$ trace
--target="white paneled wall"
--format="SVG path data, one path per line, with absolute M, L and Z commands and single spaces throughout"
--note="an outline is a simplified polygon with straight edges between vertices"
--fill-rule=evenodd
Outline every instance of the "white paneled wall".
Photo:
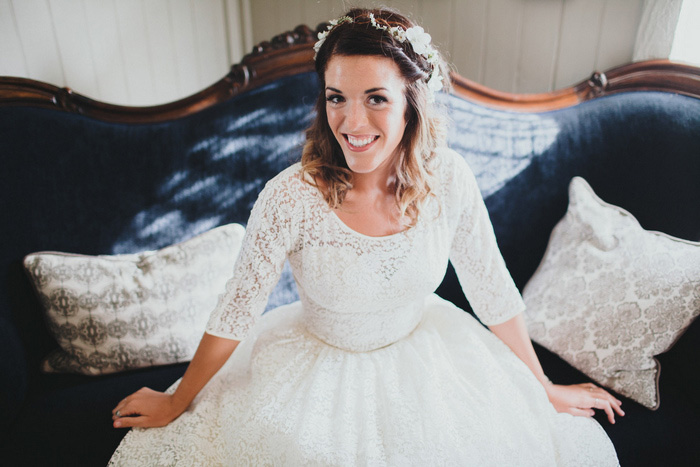
M 631 61 L 638 29 L 645 4 L 643 0 L 218 0 L 0 0 L 0 75 L 24 76 L 71 88 L 80 93 L 103 101 L 133 105 L 148 105 L 167 102 L 192 94 L 221 78 L 253 45 L 303 23 L 312 26 L 340 15 L 350 6 L 389 5 L 412 17 L 426 28 L 457 71 L 469 78 L 493 88 L 513 92 L 543 92 L 572 85 L 586 78 L 595 69 L 602 70 Z
M 225 75 L 230 65 L 242 59 L 244 37 L 241 33 L 240 4 L 238 0 L 0 0 L 0 75 L 23 76 L 61 86 L 69 86 L 77 92 L 102 101 L 134 105 L 149 105 L 167 102 L 197 92 Z
M 575 84 L 588 77 L 594 69 L 602 70 L 631 61 L 644 1 L 640 0 L 392 0 L 379 2 L 370 0 L 347 1 L 333 0 L 251 0 L 251 18 L 254 42 L 262 41 L 303 21 L 312 26 L 320 22 L 341 15 L 347 6 L 373 6 L 379 4 L 391 6 L 408 15 L 425 27 L 457 71 L 466 77 L 496 89 L 512 92 L 544 92 Z M 279 12 L 271 16 L 270 11 Z

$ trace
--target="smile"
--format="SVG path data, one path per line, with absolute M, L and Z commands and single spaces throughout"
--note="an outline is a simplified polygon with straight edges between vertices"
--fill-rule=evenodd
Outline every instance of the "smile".
M 343 135 L 351 148 L 352 149 L 364 149 L 379 138 L 379 136 L 367 136 L 357 137 L 350 135 L 345 134 Z

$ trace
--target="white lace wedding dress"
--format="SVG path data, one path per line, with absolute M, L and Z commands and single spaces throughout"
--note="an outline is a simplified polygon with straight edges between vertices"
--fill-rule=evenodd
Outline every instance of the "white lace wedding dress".
M 134 429 L 127 434 L 111 460 L 112 465 L 393 465 L 533 465 L 618 465 L 614 449 L 604 431 L 594 420 L 556 413 L 535 376 L 504 344 L 469 315 L 433 294 L 451 258 L 469 301 L 484 324 L 500 324 L 525 308 L 499 253 L 488 216 L 473 175 L 462 158 L 446 148 L 438 153 L 439 187 L 412 229 L 387 237 L 369 237 L 351 230 L 330 210 L 317 189 L 300 179 L 298 164 L 288 168 L 267 184 L 254 207 L 234 274 L 211 317 L 207 333 L 243 341 L 233 355 L 179 418 L 164 428 Z M 260 316 L 285 260 L 289 258 L 302 300 Z

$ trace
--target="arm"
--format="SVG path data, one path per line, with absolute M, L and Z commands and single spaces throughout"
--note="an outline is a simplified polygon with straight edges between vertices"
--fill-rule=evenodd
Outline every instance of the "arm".
M 114 428 L 127 427 L 154 427 L 165 426 L 184 412 L 195 397 L 211 378 L 224 364 L 238 345 L 239 341 L 218 337 L 205 333 L 191 362 L 174 394 L 168 394 L 152 390 L 148 388 L 143 388 L 122 400 L 112 411 Z
M 275 183 L 270 182 L 260 194 L 252 211 L 233 274 L 210 317 L 205 333 L 191 362 L 176 391 L 172 395 L 143 388 L 120 402 L 113 410 L 114 427 L 153 427 L 166 425 L 183 413 L 199 392 L 230 357 L 240 341 L 248 334 L 263 311 L 268 297 L 278 280 L 288 252 L 292 249 L 295 225 L 294 219 L 299 218 L 299 213 L 294 211 L 289 188 L 276 179 Z
M 594 415 L 594 409 L 600 409 L 605 411 L 610 422 L 615 424 L 615 413 L 624 417 L 624 413 L 620 407 L 621 402 L 603 389 L 590 383 L 567 386 L 554 384 L 546 377 L 529 338 L 522 312 L 503 323 L 489 326 L 490 330 L 498 337 L 528 366 L 535 376 L 543 385 L 552 404 L 558 412 L 566 412 L 574 415 L 590 417 Z
M 522 298 L 509 273 L 499 250 L 487 210 L 473 174 L 460 157 L 454 171 L 459 179 L 457 196 L 461 195 L 458 213 L 454 216 L 459 218 L 455 230 L 450 256 L 465 294 L 478 317 L 497 336 L 528 366 L 535 376 L 544 386 L 548 396 L 557 411 L 583 416 L 592 416 L 595 409 L 605 410 L 611 423 L 614 423 L 614 414 L 624 415 L 618 400 L 604 390 L 590 383 L 568 386 L 552 384 L 545 375 L 529 338 L 522 312 L 525 307 Z

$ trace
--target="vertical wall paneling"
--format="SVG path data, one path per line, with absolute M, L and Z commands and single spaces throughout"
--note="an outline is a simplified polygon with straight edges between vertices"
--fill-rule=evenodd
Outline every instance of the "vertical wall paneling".
M 422 3 L 420 0 L 394 0 L 386 3 L 387 5 L 398 10 L 400 12 L 408 16 L 413 20 L 419 24 L 423 25 L 424 23 Z
M 193 1 L 194 9 L 194 19 L 196 23 L 196 35 L 198 55 L 198 64 L 202 71 L 201 75 L 204 82 L 200 82 L 201 88 L 214 83 L 228 72 L 228 59 L 223 6 L 221 0 Z
M 483 64 L 485 60 L 486 20 L 488 9 L 488 0 L 476 0 L 467 2 L 455 1 L 454 26 L 452 33 L 452 40 L 450 45 L 453 51 L 450 55 L 451 62 L 462 75 L 472 80 L 483 83 Z
M 642 12 L 642 4 L 638 2 L 632 2 L 628 0 L 607 0 L 605 14 L 602 19 L 598 52 L 596 60 L 596 69 L 602 71 L 618 65 L 632 61 L 633 52 L 636 35 Z
M 559 47 L 560 29 L 560 22 L 562 11 L 562 0 L 531 0 L 523 4 L 522 31 L 520 39 L 515 88 L 516 92 L 534 93 L 549 91 L 554 75 L 554 71 Z
M 523 1 L 515 0 L 490 0 L 487 21 L 487 29 L 488 33 L 485 44 L 485 57 L 484 82 L 488 82 L 490 86 L 503 91 L 515 91 L 515 80 L 517 73 L 518 54 L 521 49 L 521 38 Z
M 667 0 L 661 1 L 643 0 L 642 12 L 634 47 L 633 57 L 634 61 L 669 57 L 682 6 L 684 0 Z
M 306 24 L 309 20 L 304 13 L 304 9 L 301 1 L 287 1 L 283 2 L 277 2 L 276 8 L 274 10 L 280 20 L 278 23 L 278 29 L 267 38 L 271 38 L 273 35 L 281 33 L 291 29 L 300 24 Z
M 686 62 L 700 67 L 700 47 L 697 46 L 700 44 L 700 1 L 696 0 L 685 0 L 682 6 L 670 56 L 671 60 L 677 60 Z
M 82 0 L 87 24 L 86 28 L 89 39 L 91 54 L 97 85 L 97 92 L 94 97 L 107 102 L 118 103 L 129 102 L 130 97 L 127 86 L 126 73 L 117 22 L 116 7 L 113 0 L 99 3 L 91 0 Z M 88 93 L 80 88 L 74 88 L 82 94 Z M 76 86 L 68 81 L 70 86 Z
M 189 95 L 218 80 L 256 44 L 301 24 L 312 26 L 338 16 L 351 6 L 370 7 L 385 4 L 409 15 L 426 29 L 460 74 L 492 88 L 517 92 L 542 92 L 575 84 L 589 75 L 595 69 L 606 69 L 639 58 L 649 58 L 649 44 L 655 43 L 657 29 L 670 30 L 665 46 L 670 49 L 682 0 L 464 0 L 60 0 L 0 0 L 0 74 L 28 77 L 61 86 L 69 86 L 78 92 L 100 100 L 128 105 L 149 105 L 166 102 Z M 655 27 L 665 17 L 670 27 Z
M 196 37 L 192 6 L 190 0 L 170 0 L 169 14 L 173 29 L 175 31 L 173 44 L 175 59 L 175 66 L 178 79 L 178 95 L 182 97 L 189 95 L 199 90 L 199 85 L 203 81 L 197 61 Z
M 154 83 L 153 102 L 160 103 L 176 98 L 178 94 L 178 71 L 176 65 L 172 27 L 169 14 L 170 4 L 165 0 L 150 0 L 143 3 L 144 7 L 146 30 L 148 41 L 145 45 L 147 49 L 149 58 L 149 64 Z
M 125 64 L 127 86 L 132 102 L 137 102 L 141 105 L 150 105 L 154 103 L 155 86 L 147 48 L 146 46 L 148 39 L 143 8 L 143 3 L 139 0 L 119 0 L 115 2 L 120 42 Z
M 605 7 L 605 0 L 566 0 L 563 9 L 560 44 L 554 87 L 558 89 L 577 83 L 589 75 L 595 68 L 598 50 L 601 22 Z
M 253 45 L 254 47 L 252 24 L 252 15 L 251 0 L 240 0 L 242 18 L 241 16 L 243 36 L 244 46 L 244 55 L 251 52 Z
M 302 23 L 314 28 L 320 23 L 325 22 L 341 15 L 346 11 L 346 2 L 337 0 L 297 0 L 293 2 L 299 6 L 303 14 L 303 19 Z
M 281 31 L 280 24 L 280 15 L 274 14 L 278 2 L 275 0 L 251 0 L 252 14 L 252 26 L 254 43 L 257 44 L 265 40 L 269 40 L 274 35 Z M 298 0 L 289 0 L 289 3 L 298 4 Z M 284 22 L 285 28 L 289 28 L 288 24 Z
M 225 0 L 224 4 L 226 16 L 225 26 L 225 32 L 227 36 L 228 48 L 228 63 L 231 64 L 237 63 L 241 60 L 246 49 L 243 27 L 242 9 L 239 0 Z
M 16 23 L 13 6 L 11 0 L 0 0 L 0 76 L 7 75 L 27 76 L 28 72 L 24 57 L 22 45 Z
M 63 67 L 66 84 L 92 97 L 96 97 L 99 93 L 89 37 L 85 12 L 82 0 L 49 0 L 49 6 L 55 31 L 56 40 Z
M 452 55 L 451 40 L 451 36 L 453 28 L 453 0 L 436 0 L 423 5 L 424 9 L 422 16 L 426 18 L 421 24 L 430 34 L 433 41 L 445 55 L 448 60 L 451 60 Z M 435 27 L 431 27 L 434 23 Z
M 34 79 L 44 81 L 61 86 L 65 85 L 65 78 L 62 64 L 56 42 L 56 37 L 54 27 L 49 8 L 48 0 L 14 0 L 12 3 L 27 68 L 28 76 Z

